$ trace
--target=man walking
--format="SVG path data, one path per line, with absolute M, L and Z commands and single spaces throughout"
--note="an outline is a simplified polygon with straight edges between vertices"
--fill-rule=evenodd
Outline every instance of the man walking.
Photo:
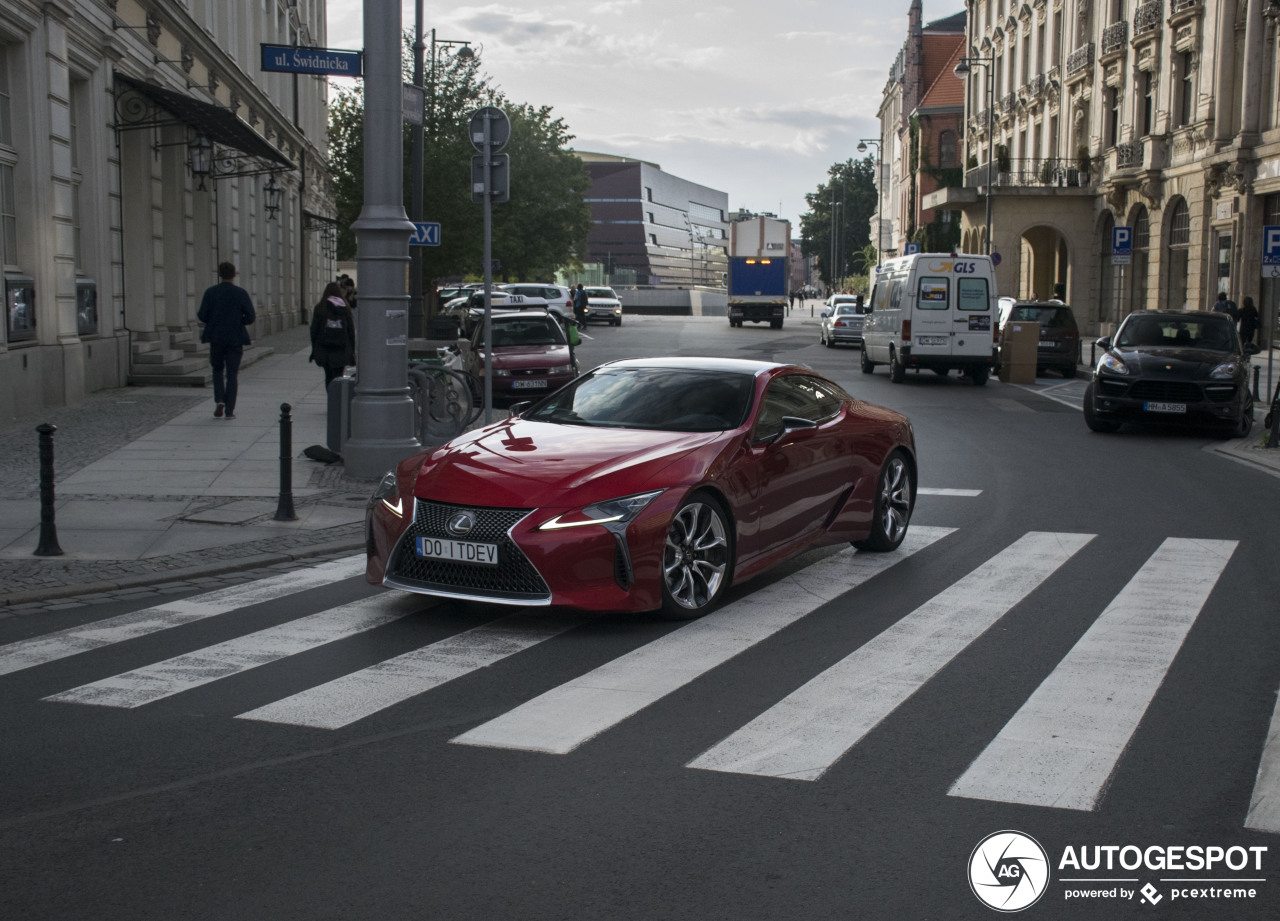
M 246 327 L 255 322 L 256 316 L 252 300 L 246 290 L 232 283 L 237 274 L 235 266 L 227 261 L 218 265 L 219 283 L 208 288 L 204 293 L 197 317 L 205 325 L 200 340 L 210 345 L 210 363 L 212 368 L 215 405 L 214 416 L 233 420 L 236 402 L 238 372 L 244 348 L 251 340 Z
M 575 318 L 580 328 L 585 328 L 588 312 L 589 299 L 582 283 L 578 283 L 573 294 L 573 301 Z

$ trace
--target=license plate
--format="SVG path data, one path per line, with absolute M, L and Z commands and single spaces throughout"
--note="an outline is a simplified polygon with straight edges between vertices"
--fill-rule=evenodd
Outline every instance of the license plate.
M 1186 413 L 1187 409 L 1186 404 L 1177 403 L 1155 402 L 1144 402 L 1144 409 L 1149 412 L 1166 413 Z
M 496 566 L 498 562 L 498 547 L 494 544 L 479 543 L 435 538 L 417 537 L 417 553 L 421 557 Z
M 1058 343 L 1053 341 L 1042 340 L 1038 342 L 1038 347 L 1042 349 L 1053 349 L 1057 347 Z
M 545 389 L 548 385 L 547 380 L 517 380 L 512 382 L 512 389 Z
M 944 346 L 948 344 L 948 337 L 944 336 L 919 336 L 916 343 L 920 346 Z

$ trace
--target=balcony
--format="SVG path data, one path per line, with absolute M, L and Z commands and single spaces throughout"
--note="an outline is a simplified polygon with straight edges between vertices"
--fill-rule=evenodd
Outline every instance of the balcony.
M 1076 160 L 1061 158 L 1024 158 L 1008 160 L 1008 170 L 999 171 L 999 164 L 992 173 L 992 181 L 996 187 L 1025 189 L 1090 188 L 1096 183 L 1097 177 L 1086 171 L 1079 171 Z M 983 164 L 965 171 L 965 183 L 966 187 L 978 187 L 987 185 L 987 165 Z
M 1133 24 L 1133 33 L 1135 40 L 1139 37 L 1159 30 L 1162 24 L 1163 12 L 1163 0 L 1150 0 L 1138 7 L 1135 13 Z
M 1193 11 L 1202 7 L 1201 0 L 1171 0 L 1170 11 L 1171 16 L 1175 16 L 1184 13 Z
M 1105 56 L 1125 51 L 1128 35 L 1128 22 L 1122 21 L 1107 26 L 1102 33 L 1101 50 L 1101 55 Z
M 1094 64 L 1094 44 L 1090 43 L 1073 51 L 1068 57 L 1066 67 L 1066 74 L 1069 79 L 1088 70 Z
M 1117 171 L 1143 168 L 1145 144 L 1143 140 L 1139 139 L 1125 143 L 1117 144 L 1115 148 L 1115 167 Z

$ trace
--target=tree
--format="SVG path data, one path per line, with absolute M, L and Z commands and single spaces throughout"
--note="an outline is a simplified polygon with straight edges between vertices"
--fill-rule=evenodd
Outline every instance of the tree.
M 875 160 L 871 156 L 858 161 L 850 160 L 829 167 L 827 182 L 820 184 L 815 192 L 805 194 L 810 210 L 801 216 L 802 252 L 808 256 L 817 256 L 820 277 L 832 288 L 836 288 L 840 278 L 860 268 L 854 264 L 854 256 L 870 243 L 869 222 L 876 209 Z M 832 265 L 833 238 L 836 244 L 836 259 Z
M 551 108 L 511 104 L 479 74 L 477 62 L 444 55 L 437 60 L 434 76 L 428 76 L 423 161 L 424 220 L 441 222 L 441 245 L 424 249 L 425 274 L 430 278 L 482 274 L 483 208 L 471 200 L 471 159 L 475 154 L 467 133 L 471 112 L 484 105 L 501 106 L 512 120 L 512 137 L 504 152 L 511 156 L 511 201 L 493 205 L 494 258 L 500 261 L 502 278 L 550 277 L 557 268 L 577 265 L 590 229 L 590 212 L 584 196 L 590 179 L 581 161 L 566 148 L 572 137 L 563 121 L 552 116 Z M 338 259 L 353 259 L 356 254 L 355 234 L 349 229 L 363 208 L 363 85 L 351 91 L 339 91 L 330 108 L 330 164 L 339 229 Z M 409 127 L 404 132 L 405 206 L 408 214 L 412 186 Z M 406 83 L 410 79 L 406 55 Z

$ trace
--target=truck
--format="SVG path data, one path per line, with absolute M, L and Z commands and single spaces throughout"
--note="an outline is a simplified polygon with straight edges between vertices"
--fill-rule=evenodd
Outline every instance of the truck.
M 746 217 L 730 223 L 730 245 L 728 263 L 728 317 L 731 326 L 741 327 L 746 320 L 755 323 L 768 321 L 773 329 L 782 329 L 788 304 L 790 279 L 790 223 L 768 215 Z

